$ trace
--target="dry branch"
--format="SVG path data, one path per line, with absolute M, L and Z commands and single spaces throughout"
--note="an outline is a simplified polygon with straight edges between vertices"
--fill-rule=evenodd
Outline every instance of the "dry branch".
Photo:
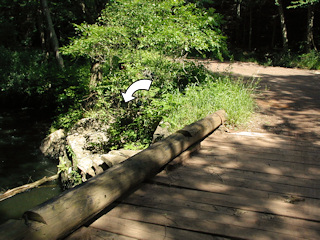
M 55 180 L 57 179 L 59 175 L 57 174 L 50 177 L 46 177 L 46 176 L 39 180 L 32 183 L 26 184 L 22 186 L 17 187 L 13 189 L 8 190 L 4 193 L 0 195 L 0 202 L 17 194 L 21 193 L 25 191 L 39 186 L 46 182 Z

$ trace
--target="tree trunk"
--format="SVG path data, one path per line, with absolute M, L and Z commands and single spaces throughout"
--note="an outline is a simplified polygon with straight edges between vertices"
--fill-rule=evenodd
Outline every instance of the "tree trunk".
M 50 39 L 53 49 L 56 58 L 59 65 L 63 70 L 64 67 L 64 62 L 62 57 L 59 51 L 59 44 L 54 28 L 50 14 L 49 8 L 48 7 L 47 0 L 40 0 L 42 5 L 43 11 L 46 18 L 47 23 L 49 32 Z
M 309 52 L 312 48 L 313 47 L 316 51 L 317 49 L 314 43 L 313 31 L 314 21 L 314 4 L 310 4 L 309 6 L 308 4 L 308 18 L 307 35 L 307 49 Z
M 45 32 L 43 24 L 43 13 L 41 7 L 38 7 L 37 12 L 37 28 L 39 32 L 39 34 L 41 45 L 42 50 L 46 57 L 46 59 L 49 55 L 47 44 L 45 36 Z
M 92 13 L 88 8 L 87 4 L 86 4 L 85 0 L 80 0 L 79 2 L 81 9 L 83 13 L 86 17 L 86 21 L 91 24 L 92 24 L 95 22 L 95 18 L 96 14 L 97 13 L 93 14 Z
M 101 82 L 103 77 L 101 66 L 101 63 L 98 61 L 97 61 L 92 64 L 91 71 L 90 83 L 89 87 L 92 92 L 96 87 L 98 82 Z
M 236 40 L 237 44 L 241 43 L 241 27 L 240 29 L 241 23 L 241 8 L 242 0 L 238 0 L 236 7 L 236 21 L 235 25 L 236 31 Z
M 249 15 L 249 32 L 248 47 L 249 51 L 251 51 L 252 47 L 252 6 L 250 6 Z
M 276 15 L 275 14 L 272 18 L 272 30 L 271 45 L 272 50 L 275 46 L 276 34 L 277 30 L 276 32 L 277 27 L 277 23 L 275 19 L 276 19 Z
M 285 51 L 288 50 L 288 44 L 287 29 L 285 21 L 284 11 L 283 9 L 282 0 L 278 0 L 277 7 L 278 5 L 278 10 L 280 17 L 281 28 L 282 32 L 283 48 Z

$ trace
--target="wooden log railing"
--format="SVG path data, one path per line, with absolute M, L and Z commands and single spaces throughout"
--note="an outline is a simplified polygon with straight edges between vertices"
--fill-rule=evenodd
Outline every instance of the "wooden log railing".
M 69 190 L 54 198 L 24 213 L 24 220 L 11 220 L 0 227 L 0 239 L 23 239 L 27 240 L 50 239 L 58 239 L 62 238 L 81 226 L 96 215 L 129 190 L 135 187 L 147 178 L 155 175 L 167 164 L 176 157 L 193 145 L 203 140 L 207 135 L 211 133 L 225 121 L 226 115 L 224 110 L 220 110 L 204 118 L 183 128 L 163 140 L 152 145 L 143 151 L 131 157 L 122 163 L 113 167 L 101 174 L 74 188 Z

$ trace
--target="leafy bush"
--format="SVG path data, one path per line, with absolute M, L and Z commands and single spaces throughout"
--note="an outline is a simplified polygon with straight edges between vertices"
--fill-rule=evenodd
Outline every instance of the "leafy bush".
M 281 54 L 275 55 L 270 63 L 273 65 L 277 66 L 290 67 L 296 67 L 306 69 L 319 69 L 320 67 L 320 55 L 318 51 L 313 50 L 309 52 L 301 54 L 296 54 L 289 52 L 285 54 Z
M 308 53 L 303 54 L 299 57 L 299 61 L 297 63 L 297 67 L 305 68 L 310 69 L 320 69 L 320 53 L 314 50 L 313 50 Z
M 162 103 L 163 96 L 169 95 L 177 90 L 182 92 L 190 83 L 198 84 L 207 79 L 207 74 L 202 67 L 197 67 L 194 63 L 184 61 L 182 57 L 188 54 L 196 52 L 201 55 L 207 54 L 221 60 L 227 52 L 225 38 L 221 33 L 220 27 L 221 17 L 212 10 L 206 11 L 197 8 L 195 4 L 187 3 L 182 0 L 169 1 L 125 0 L 116 0 L 107 4 L 96 24 L 87 24 L 75 25 L 79 37 L 72 38 L 71 44 L 60 49 L 63 53 L 77 58 L 81 56 L 91 60 L 93 64 L 98 63 L 103 76 L 95 84 L 91 84 L 90 98 L 93 103 L 90 107 L 90 114 L 98 112 L 109 119 L 113 119 L 113 123 L 110 129 L 111 140 L 109 148 L 118 148 L 126 144 L 132 147 L 139 146 L 144 146 L 150 142 L 152 133 L 159 122 L 171 107 Z M 153 81 L 150 91 L 139 91 L 135 94 L 138 98 L 128 103 L 124 102 L 121 95 L 131 84 L 140 79 L 152 79 Z M 67 117 L 59 119 L 62 126 L 67 126 L 77 113 L 76 109 L 83 108 L 83 104 L 75 107 L 76 114 L 69 113 Z M 100 109 L 105 109 L 104 115 Z M 122 68 L 118 69 L 120 63 Z
M 117 148 L 125 144 L 130 144 L 132 141 L 140 146 L 149 144 L 151 140 L 153 132 L 159 122 L 163 117 L 173 106 L 169 106 L 162 101 L 165 95 L 169 95 L 176 91 L 184 91 L 185 87 L 191 84 L 197 84 L 207 80 L 208 76 L 206 71 L 203 67 L 197 66 L 192 62 L 186 62 L 176 61 L 163 57 L 156 52 L 152 53 L 144 50 L 137 51 L 132 60 L 128 57 L 125 61 L 126 71 L 119 71 L 115 74 L 110 76 L 106 76 L 98 87 L 98 91 L 100 95 L 98 102 L 102 101 L 105 102 L 104 106 L 108 105 L 114 117 L 115 121 L 110 131 L 112 142 L 111 148 Z M 152 86 L 149 91 L 139 91 L 134 95 L 138 97 L 128 103 L 124 103 L 120 92 L 125 90 L 130 84 L 139 79 L 148 77 L 149 74 L 153 80 Z M 97 110 L 103 106 L 103 104 L 96 104 Z

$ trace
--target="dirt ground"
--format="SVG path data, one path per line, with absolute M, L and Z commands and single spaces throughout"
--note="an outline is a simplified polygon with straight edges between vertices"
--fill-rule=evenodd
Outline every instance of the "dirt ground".
M 296 137 L 306 139 L 320 139 L 320 71 L 293 69 L 278 67 L 266 67 L 253 63 L 221 63 L 214 61 L 204 62 L 204 64 L 210 71 L 241 76 L 250 79 L 254 78 L 260 81 L 259 86 L 261 87 L 255 97 L 258 108 L 256 112 L 253 116 L 246 129 L 237 129 L 243 131 L 262 132 L 266 132 Z

